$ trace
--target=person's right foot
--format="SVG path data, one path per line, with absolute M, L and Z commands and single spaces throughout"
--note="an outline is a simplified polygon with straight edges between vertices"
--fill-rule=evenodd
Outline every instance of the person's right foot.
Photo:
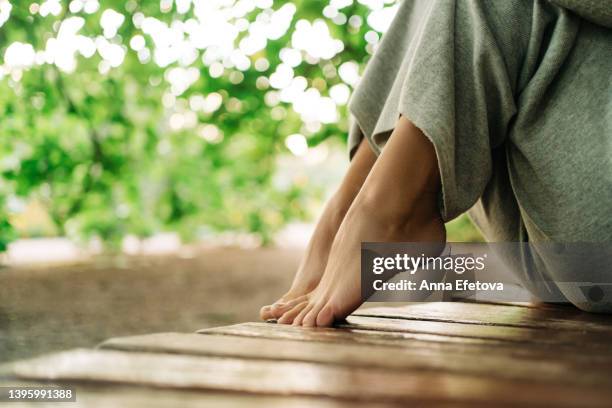
M 346 216 L 335 238 L 323 278 L 315 290 L 290 302 L 291 307 L 282 308 L 288 311 L 278 319 L 278 323 L 312 327 L 330 327 L 334 321 L 343 319 L 359 307 L 363 301 L 360 283 L 360 251 L 362 242 L 422 242 L 427 244 L 418 248 L 423 256 L 438 256 L 443 250 L 446 239 L 446 232 L 444 224 L 437 211 L 434 199 L 426 200 L 430 207 L 416 212 L 415 217 L 402 222 L 377 216 L 370 208 L 381 208 L 378 205 L 364 209 L 357 201 Z
M 433 145 L 423 132 L 403 116 L 399 120 L 380 157 L 373 166 L 335 236 L 324 275 L 316 289 L 309 294 L 294 300 L 295 305 L 278 319 L 279 323 L 308 326 L 329 327 L 336 320 L 345 318 L 362 303 L 360 285 L 360 247 L 362 242 L 424 242 L 435 243 L 427 256 L 438 256 L 443 249 L 446 238 L 444 223 L 438 207 L 438 200 L 441 183 L 436 153 Z

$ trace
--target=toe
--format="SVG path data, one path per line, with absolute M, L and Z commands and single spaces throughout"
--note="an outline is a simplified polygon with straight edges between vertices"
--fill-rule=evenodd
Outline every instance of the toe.
M 278 323 L 285 324 L 291 324 L 294 320 L 297 315 L 308 305 L 308 304 L 307 300 L 295 306 L 290 310 L 285 313 L 278 319 Z
M 262 320 L 278 319 L 285 313 L 290 310 L 298 304 L 302 302 L 307 299 L 307 295 L 303 295 L 291 300 L 288 300 L 284 297 L 282 297 L 274 303 L 270 305 L 263 306 L 260 310 L 260 316 Z
M 318 305 L 317 303 L 304 317 L 302 323 L 303 326 L 308 327 L 313 327 L 317 326 L 316 322 L 317 316 L 322 306 Z
M 334 321 L 334 316 L 333 309 L 328 303 L 320 310 L 316 317 L 316 327 L 331 327 Z
M 268 320 L 272 318 L 273 318 L 272 311 L 272 306 L 270 305 L 266 305 L 268 306 L 263 306 L 260 310 L 260 318 L 263 320 Z
M 293 326 L 298 326 L 302 325 L 303 319 L 309 312 L 312 309 L 313 305 L 312 303 L 309 303 L 296 317 L 293 322 Z
M 276 303 L 272 305 L 270 313 L 274 318 L 279 318 L 285 313 L 293 308 L 297 305 L 309 299 L 306 295 L 304 295 L 292 300 L 285 303 Z

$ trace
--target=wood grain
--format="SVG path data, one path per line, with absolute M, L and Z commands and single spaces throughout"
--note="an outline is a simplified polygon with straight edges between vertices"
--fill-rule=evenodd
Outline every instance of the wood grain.
M 603 332 L 574 331 L 505 326 L 468 324 L 453 322 L 403 319 L 405 318 L 375 317 L 352 315 L 347 318 L 347 322 L 339 324 L 338 327 L 360 329 L 400 332 L 411 332 L 432 334 L 477 339 L 493 339 L 509 343 L 535 344 L 559 347 L 587 349 L 603 353 L 612 353 L 612 345 L 610 334 Z
M 17 378 L 26 380 L 77 381 L 147 385 L 154 387 L 199 390 L 217 390 L 263 394 L 330 397 L 351 400 L 379 402 L 417 402 L 422 401 L 491 404 L 524 404 L 554 406 L 609 406 L 612 394 L 606 387 L 588 388 L 527 381 L 506 380 L 424 371 L 410 372 L 383 370 L 375 368 L 340 367 L 311 363 L 251 360 L 229 358 L 201 357 L 101 350 L 76 350 L 11 364 L 8 369 Z
M 213 333 L 293 339 L 308 341 L 333 341 L 362 342 L 391 345 L 401 343 L 401 339 L 412 339 L 416 341 L 453 343 L 483 345 L 502 345 L 511 346 L 518 350 L 517 343 L 523 347 L 555 348 L 559 352 L 582 352 L 597 353 L 603 357 L 612 353 L 612 343 L 609 336 L 603 333 L 575 332 L 528 328 L 465 324 L 461 323 L 373 317 L 350 315 L 346 322 L 337 324 L 336 329 L 309 333 L 294 330 L 290 326 L 265 323 L 250 323 L 219 328 L 203 329 L 199 333 Z M 345 331 L 337 331 L 338 327 Z
M 612 370 L 612 359 L 591 361 L 560 358 L 549 353 L 533 354 L 525 356 L 498 348 L 466 348 L 453 346 L 432 347 L 429 343 L 417 344 L 406 343 L 404 347 L 391 349 L 386 346 L 337 343 L 305 342 L 290 340 L 232 336 L 172 333 L 161 333 L 112 339 L 103 343 L 100 348 L 129 351 L 182 354 L 269 360 L 310 362 L 351 367 L 376 367 L 385 369 L 409 371 L 430 370 L 497 378 L 516 379 L 573 384 L 612 386 L 612 378 L 606 374 Z M 573 372 L 582 372 L 579 377 L 572 376 Z
M 53 402 L 38 402 L 30 405 L 34 407 L 65 408 L 106 408 L 110 407 L 133 408 L 145 407 L 150 408 L 165 408 L 169 407 L 192 408 L 210 407 L 215 408 L 400 408 L 399 404 L 392 404 L 337 400 L 326 398 L 273 395 L 245 394 L 227 392 L 186 390 L 155 388 L 132 385 L 123 385 L 96 383 L 70 382 L 62 382 L 62 386 L 72 388 L 76 393 L 78 401 L 65 403 Z M 0 387 L 17 386 L 44 387 L 50 384 L 43 382 L 32 382 L 0 381 Z M 430 403 L 427 407 L 441 407 L 450 405 Z M 22 407 L 26 404 L 14 403 L 9 406 Z M 467 404 L 455 404 L 451 406 L 460 406 L 467 407 Z
M 457 303 L 420 303 L 397 308 L 387 307 L 360 309 L 334 328 L 305 328 L 265 323 L 248 323 L 202 330 L 198 334 L 164 333 L 111 339 L 101 344 L 99 350 L 78 350 L 51 355 L 0 367 L 0 383 L 6 375 L 16 381 L 53 381 L 76 385 L 81 392 L 79 401 L 87 406 L 264 406 L 313 407 L 378 406 L 385 408 L 407 404 L 421 406 L 612 406 L 612 328 L 610 316 L 592 315 L 568 307 Z
M 370 308 L 357 310 L 353 315 L 397 318 L 404 319 L 452 322 L 472 324 L 562 330 L 602 332 L 612 334 L 612 320 L 610 316 L 587 313 L 571 307 L 541 308 L 528 308 L 519 306 L 458 302 L 433 302 L 431 303 L 417 303 L 406 306 L 393 308 L 387 307 Z

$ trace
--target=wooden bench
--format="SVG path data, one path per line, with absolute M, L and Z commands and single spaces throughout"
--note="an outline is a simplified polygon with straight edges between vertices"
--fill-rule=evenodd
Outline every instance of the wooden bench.
M 359 310 L 334 329 L 308 329 L 268 323 L 248 323 L 202 330 L 197 333 L 163 333 L 110 339 L 94 350 L 78 349 L 9 364 L 1 368 L 3 385 L 48 383 L 68 385 L 76 389 L 78 406 L 168 406 L 321 407 L 402 406 L 411 403 L 421 406 L 612 406 L 612 317 L 585 313 L 571 307 L 461 303 L 421 303 L 397 308 L 384 307 Z

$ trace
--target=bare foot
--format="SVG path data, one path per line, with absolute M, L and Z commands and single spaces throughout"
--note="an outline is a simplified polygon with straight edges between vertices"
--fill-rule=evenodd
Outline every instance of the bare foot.
M 262 307 L 259 314 L 263 320 L 275 319 L 280 317 L 297 303 L 303 300 L 303 296 L 315 289 L 324 273 L 333 241 L 347 211 L 360 190 L 376 159 L 375 155 L 364 138 L 357 150 L 346 174 L 337 192 L 326 206 L 318 222 L 312 237 L 308 245 L 305 256 L 297 272 L 289 291 L 273 304 Z
M 308 326 L 327 327 L 332 325 L 335 320 L 343 319 L 359 307 L 362 301 L 360 283 L 360 252 L 361 242 L 431 242 L 440 244 L 429 246 L 434 253 L 425 254 L 425 256 L 438 256 L 445 246 L 446 233 L 443 221 L 438 217 L 425 218 L 420 220 L 413 220 L 400 225 L 389 224 L 361 208 L 349 211 L 334 241 L 326 270 L 322 280 L 313 292 L 295 299 L 291 303 L 292 307 L 278 319 L 278 323 Z
M 332 243 L 344 216 L 344 212 L 336 208 L 336 204 L 331 200 L 319 221 L 307 248 L 306 253 L 300 265 L 289 290 L 275 302 L 273 304 L 262 307 L 260 311 L 260 317 L 264 320 L 276 319 L 293 306 L 295 302 L 315 289 L 324 273 Z
M 440 243 L 439 248 L 435 245 L 431 246 L 432 253 L 425 256 L 437 256 L 442 252 L 446 238 L 446 231 L 439 212 L 437 199 L 440 186 L 440 178 L 437 159 L 434 147 L 427 137 L 405 117 L 400 118 L 384 149 L 374 165 L 343 221 L 334 240 L 323 277 L 313 292 L 295 299 L 291 308 L 278 319 L 279 323 L 309 326 L 331 326 L 334 320 L 345 318 L 361 304 L 360 271 L 360 242 L 419 242 Z

